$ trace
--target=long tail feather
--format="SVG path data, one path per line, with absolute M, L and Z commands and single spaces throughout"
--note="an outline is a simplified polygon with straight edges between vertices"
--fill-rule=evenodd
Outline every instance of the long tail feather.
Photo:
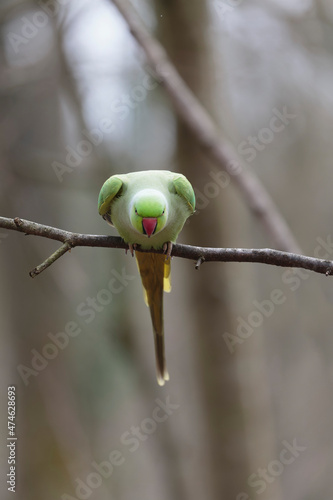
M 167 262 L 165 255 L 149 253 L 136 252 L 136 258 L 144 289 L 147 305 L 149 306 L 152 322 L 154 335 L 157 377 L 158 385 L 164 385 L 165 381 L 170 379 L 166 368 L 164 340 L 163 311 L 163 286 L 165 278 L 168 278 L 170 273 L 170 258 Z

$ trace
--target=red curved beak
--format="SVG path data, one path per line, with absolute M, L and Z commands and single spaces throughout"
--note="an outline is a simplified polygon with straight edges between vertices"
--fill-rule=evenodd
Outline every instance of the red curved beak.
M 150 237 L 154 232 L 156 228 L 157 224 L 157 218 L 143 218 L 142 221 L 142 223 L 144 230 L 148 237 Z

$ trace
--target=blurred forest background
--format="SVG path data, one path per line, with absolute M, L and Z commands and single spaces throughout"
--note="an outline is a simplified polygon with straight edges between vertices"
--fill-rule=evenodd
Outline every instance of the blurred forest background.
M 59 246 L 56 242 L 1 229 L 0 233 L 1 429 L 1 498 L 11 498 L 7 490 L 7 386 L 17 384 L 18 481 L 16 498 L 20 500 L 116 499 L 193 500 L 319 500 L 333 497 L 333 362 L 332 320 L 333 280 L 314 273 L 293 271 L 257 264 L 204 264 L 198 273 L 190 260 L 172 259 L 173 291 L 165 297 L 166 357 L 171 380 L 162 389 L 156 384 L 153 342 L 149 313 L 144 304 L 135 259 L 116 249 L 75 248 L 33 281 L 27 274 Z M 201 151 L 196 140 L 180 120 L 165 91 L 152 76 L 143 53 L 112 1 L 26 0 L 0 0 L 0 216 L 22 218 L 76 232 L 115 235 L 97 213 L 97 197 L 102 184 L 111 174 L 148 169 L 168 169 L 185 173 L 197 191 L 198 211 L 187 223 L 178 242 L 213 247 L 269 247 L 273 244 L 231 181 L 222 186 L 212 179 L 221 171 Z M 333 8 L 330 0 L 197 0 L 136 0 L 133 4 L 150 31 L 162 43 L 179 72 L 215 120 L 224 135 L 238 149 L 240 158 L 259 176 L 280 209 L 305 254 L 332 258 L 333 171 L 332 166 L 333 110 Z M 112 277 L 116 277 L 117 293 L 104 294 Z M 272 118 L 280 113 L 284 117 L 272 131 Z

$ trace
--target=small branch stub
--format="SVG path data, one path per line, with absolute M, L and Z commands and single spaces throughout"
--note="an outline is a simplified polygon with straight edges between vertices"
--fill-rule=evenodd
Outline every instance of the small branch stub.
M 15 225 L 19 228 L 22 224 L 22 220 L 20 218 L 16 217 L 15 216 L 14 221 Z
M 198 270 L 200 269 L 201 264 L 205 261 L 204 257 L 200 256 L 195 265 L 195 269 Z
M 330 268 L 327 268 L 325 275 L 327 276 L 331 276 L 333 274 L 333 270 L 332 267 L 328 267 Z M 333 263 L 329 262 L 327 263 L 331 264 Z

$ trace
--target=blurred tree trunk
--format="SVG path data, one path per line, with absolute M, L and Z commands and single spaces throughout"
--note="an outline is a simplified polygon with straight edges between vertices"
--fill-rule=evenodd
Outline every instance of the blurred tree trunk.
M 227 295 L 227 282 L 223 266 L 204 265 L 200 272 L 193 275 L 193 287 L 189 282 L 186 287 L 191 296 L 190 314 L 195 315 L 193 336 L 196 347 L 197 382 L 199 391 L 199 404 L 201 404 L 205 422 L 207 460 L 203 456 L 200 471 L 200 481 L 206 481 L 206 497 L 218 500 L 222 498 L 235 499 L 240 490 L 239 478 L 246 478 L 248 474 L 242 408 L 240 403 L 239 388 L 236 376 L 235 359 L 227 350 L 222 339 L 222 333 L 231 329 Z M 204 1 L 188 4 L 181 2 L 173 2 L 168 6 L 159 2 L 159 11 L 162 16 L 162 42 L 185 81 L 209 110 L 213 109 L 214 89 L 211 68 L 212 57 L 207 41 L 207 13 Z M 228 212 L 227 201 L 221 196 L 208 204 L 188 226 L 190 243 L 220 247 L 227 246 L 225 227 L 221 219 Z M 182 123 L 178 123 L 178 169 L 190 179 L 194 179 L 200 192 L 212 180 L 209 176 L 208 161 L 186 128 Z

